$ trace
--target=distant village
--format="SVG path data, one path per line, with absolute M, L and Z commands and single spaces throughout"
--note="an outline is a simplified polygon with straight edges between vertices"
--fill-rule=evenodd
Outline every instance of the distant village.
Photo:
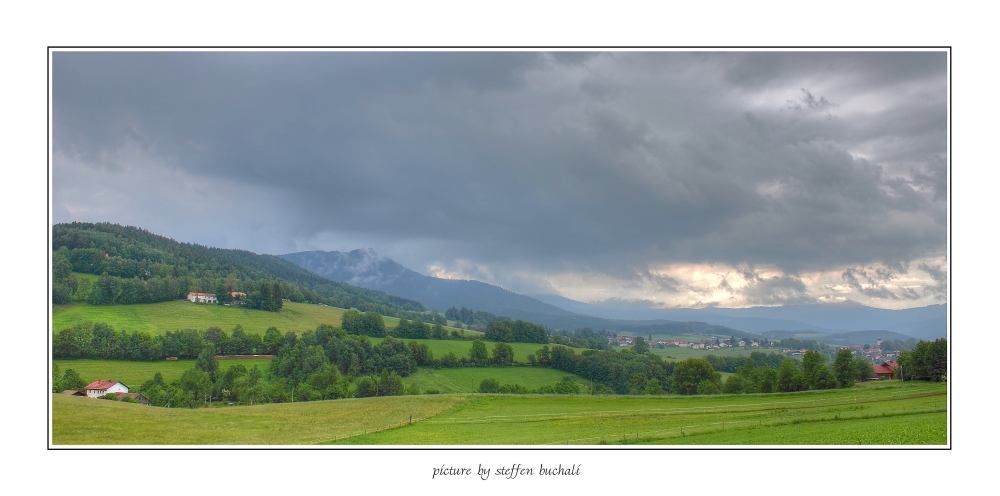
M 656 340 L 645 340 L 648 347 L 663 348 L 674 347 L 709 350 L 716 350 L 736 347 L 766 349 L 791 356 L 803 356 L 808 349 L 793 349 L 779 346 L 779 341 L 764 339 L 755 340 L 747 338 L 723 338 L 709 335 L 707 341 L 687 341 L 678 339 Z M 883 351 L 881 347 L 883 341 L 879 340 L 876 345 L 867 347 L 859 345 L 839 346 L 830 347 L 836 351 L 846 348 L 851 350 L 855 357 L 863 357 L 872 363 L 878 363 L 885 360 L 893 360 L 898 357 L 900 352 L 896 351 Z M 609 335 L 608 344 L 613 346 L 628 347 L 634 346 L 634 338 L 630 336 L 617 336 Z

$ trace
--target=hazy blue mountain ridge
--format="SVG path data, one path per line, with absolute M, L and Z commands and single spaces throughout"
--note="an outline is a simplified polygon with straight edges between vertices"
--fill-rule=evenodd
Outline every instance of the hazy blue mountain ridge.
M 368 249 L 345 252 L 314 251 L 287 254 L 280 257 L 322 277 L 388 293 L 420 301 L 429 309 L 437 309 L 442 313 L 452 306 L 459 308 L 464 306 L 472 310 L 491 312 L 495 314 L 528 320 L 523 316 L 573 316 L 572 312 L 499 287 L 478 281 L 441 279 L 422 275 Z M 539 320 L 532 320 L 538 324 L 551 325 Z
M 904 310 L 887 310 L 868 307 L 853 302 L 775 307 L 682 309 L 663 309 L 651 307 L 650 303 L 618 300 L 589 304 L 550 294 L 525 296 L 480 281 L 440 279 L 417 273 L 370 249 L 360 249 L 349 252 L 330 252 L 316 251 L 287 254 L 280 257 L 323 277 L 419 301 L 427 308 L 443 311 L 452 306 L 486 311 L 516 319 L 521 319 L 560 329 L 590 328 L 642 334 L 680 334 L 694 332 L 739 335 L 759 334 L 771 331 L 805 331 L 828 335 L 835 341 L 840 341 L 845 333 L 868 331 L 885 334 L 897 333 L 924 339 L 932 339 L 945 336 L 947 327 L 945 304 Z
M 585 303 L 554 295 L 531 295 L 537 299 L 578 313 L 612 319 L 621 318 L 627 315 L 634 319 L 662 319 L 678 321 L 697 321 L 720 325 L 755 333 L 778 330 L 789 331 L 810 331 L 828 334 L 838 334 L 857 331 L 882 330 L 904 334 L 923 339 L 933 339 L 947 335 L 947 307 L 943 304 L 900 310 L 878 309 L 851 302 L 770 307 L 684 309 L 663 309 L 651 307 L 649 302 L 630 302 L 618 300 L 592 304 Z

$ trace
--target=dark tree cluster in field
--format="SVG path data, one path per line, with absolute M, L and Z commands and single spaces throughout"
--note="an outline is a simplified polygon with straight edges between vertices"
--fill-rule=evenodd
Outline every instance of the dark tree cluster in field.
M 347 334 L 368 336 L 375 337 L 386 337 L 386 329 L 381 315 L 375 312 L 366 312 L 362 313 L 352 309 L 344 312 L 341 317 L 341 326 Z
M 752 357 L 746 358 L 743 365 L 735 370 L 735 374 L 729 377 L 722 386 L 722 392 L 726 394 L 769 393 L 777 391 L 778 369 L 784 361 L 784 356 L 778 366 L 767 363 L 760 363 Z
M 52 382 L 53 380 L 52 392 L 57 393 L 66 390 L 74 390 L 76 391 L 83 390 L 86 384 L 76 371 L 72 369 L 68 369 L 63 373 L 57 364 L 53 363 L 52 374 Z
M 492 378 L 483 379 L 480 383 L 477 389 L 479 393 L 496 394 L 581 394 L 583 391 L 579 384 L 570 376 L 565 376 L 558 381 L 555 385 L 544 385 L 535 390 L 531 390 L 519 384 L 505 384 L 501 385 L 498 381 Z
M 715 371 L 711 364 L 706 359 L 690 358 L 678 363 L 673 371 L 672 390 L 677 393 L 685 395 L 702 394 L 718 394 L 721 389 L 721 374 Z
M 559 330 L 551 331 L 551 339 L 553 343 L 572 347 L 599 350 L 610 350 L 610 345 L 608 345 L 608 332 L 604 330 L 596 331 L 588 327 L 584 327 L 573 331 Z
M 280 384 L 268 384 L 265 379 L 265 374 L 256 365 L 248 370 L 243 364 L 234 364 L 223 373 L 205 370 L 206 363 L 199 360 L 199 366 L 185 371 L 180 378 L 167 384 L 160 373 L 156 373 L 153 378 L 145 382 L 138 388 L 138 392 L 148 398 L 153 406 L 180 408 L 192 408 L 209 405 L 214 401 L 232 402 L 249 405 L 284 401 L 291 396 L 283 390 Z
M 53 260 L 65 258 L 74 272 L 108 276 L 95 296 L 91 293 L 92 302 L 99 304 L 145 303 L 185 298 L 189 291 L 215 293 L 225 303 L 231 292 L 245 292 L 251 300 L 253 291 L 261 291 L 255 308 L 273 307 L 275 294 L 279 303 L 282 296 L 294 302 L 321 303 L 342 308 L 356 308 L 396 317 L 420 315 L 427 310 L 418 302 L 329 280 L 313 274 L 290 262 L 270 255 L 259 255 L 248 251 L 212 248 L 194 244 L 180 243 L 138 228 L 105 223 L 73 223 L 53 225 Z M 59 273 L 53 276 L 61 287 L 53 293 L 54 301 L 68 302 L 65 293 L 70 284 L 65 276 L 60 278 L 66 265 L 59 261 Z M 273 285 L 266 290 L 250 284 L 260 281 L 279 282 L 280 291 L 276 291 Z
M 658 389 L 662 392 L 671 382 L 671 376 L 676 365 L 653 354 L 638 354 L 631 350 L 614 351 L 588 350 L 577 356 L 571 348 L 557 345 L 550 348 L 545 346 L 536 352 L 536 362 L 542 365 L 548 365 L 558 370 L 573 373 L 618 394 L 653 394 Z M 649 384 L 655 380 L 655 384 Z
M 444 339 L 448 337 L 444 329 L 440 324 L 436 324 L 436 331 L 429 325 L 418 318 L 411 322 L 405 319 L 401 319 L 397 326 L 393 331 L 393 336 L 404 339 L 430 339 L 433 335 L 437 339 Z
M 734 375 L 729 377 L 722 386 L 722 392 L 729 394 L 787 392 L 841 388 L 851 388 L 857 380 L 864 380 L 873 375 L 872 365 L 862 359 L 855 359 L 849 350 L 843 349 L 838 355 L 831 367 L 826 364 L 826 357 L 820 352 L 811 350 L 806 352 L 800 363 L 790 357 L 783 357 L 776 368 L 773 363 L 776 354 L 761 354 L 745 359 L 744 365 L 736 370 Z
M 901 353 L 898 362 L 902 371 L 902 380 L 908 380 L 916 379 L 937 382 L 947 380 L 948 369 L 947 360 L 947 341 L 944 337 L 931 342 L 920 340 L 913 350 Z
M 341 329 L 321 324 L 315 331 L 305 331 L 300 337 L 291 332 L 287 333 L 276 359 L 272 361 L 270 370 L 275 377 L 281 378 L 293 387 L 313 373 L 326 366 L 333 366 L 342 374 L 354 377 L 378 374 L 383 368 L 402 376 L 408 375 L 416 370 L 417 361 L 410 347 L 402 341 L 389 337 L 374 346 L 367 336 L 349 335 Z
M 777 347 L 786 348 L 797 350 L 803 349 L 810 350 L 820 350 L 827 347 L 827 345 L 818 342 L 814 340 L 801 340 L 793 338 L 786 338 L 775 343 Z
M 158 361 L 167 357 L 196 358 L 208 342 L 221 354 L 276 354 L 282 342 L 281 334 L 273 327 L 268 329 L 264 335 L 246 333 L 240 325 L 233 328 L 231 336 L 216 326 L 203 331 L 188 329 L 168 332 L 157 337 L 141 331 L 131 333 L 115 331 L 109 324 L 85 322 L 57 332 L 53 339 L 53 354 L 55 358 L 75 359 L 79 358 L 142 361 Z
M 484 311 L 473 311 L 463 306 L 460 310 L 453 306 L 446 310 L 445 317 L 448 319 L 458 321 L 470 326 L 480 326 L 485 327 L 490 323 L 499 319 L 496 315 L 490 312 Z
M 549 341 L 546 329 L 542 326 L 521 320 L 495 320 L 487 325 L 483 338 L 490 341 L 516 342 L 531 343 L 548 343 Z
M 65 304 L 70 302 L 72 298 L 79 288 L 79 284 L 76 277 L 73 273 L 72 266 L 67 257 L 68 250 L 53 252 L 52 261 L 53 273 L 52 296 L 52 302 L 55 304 Z
M 716 371 L 734 373 L 746 364 L 746 358 L 741 356 L 730 356 L 708 355 L 703 358 L 710 363 Z M 750 354 L 750 357 L 757 366 L 768 365 L 776 369 L 779 368 L 786 356 L 778 353 L 767 353 L 759 351 L 755 351 Z

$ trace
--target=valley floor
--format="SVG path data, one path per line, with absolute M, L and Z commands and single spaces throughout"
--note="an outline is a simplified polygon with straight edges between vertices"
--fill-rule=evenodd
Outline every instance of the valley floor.
M 169 409 L 59 395 L 52 395 L 52 445 L 136 444 L 141 445 L 235 444 L 244 445 L 343 444 L 368 445 L 547 445 L 653 444 L 754 445 L 947 445 L 947 384 L 905 383 L 866 383 L 852 389 L 764 395 L 676 396 L 497 395 L 446 394 L 374 398 L 205 409 Z

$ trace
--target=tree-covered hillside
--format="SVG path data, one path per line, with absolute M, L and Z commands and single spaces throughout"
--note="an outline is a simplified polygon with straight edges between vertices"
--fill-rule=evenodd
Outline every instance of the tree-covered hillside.
M 296 302 L 324 303 L 343 308 L 354 307 L 391 316 L 404 316 L 427 310 L 419 302 L 328 280 L 275 256 L 256 254 L 245 250 L 223 249 L 176 241 L 139 228 L 106 223 L 72 223 L 53 225 L 52 247 L 53 253 L 53 299 L 55 303 L 67 303 L 84 293 L 72 272 L 102 275 L 95 283 L 85 282 L 88 301 L 97 304 L 145 303 L 184 298 L 189 291 L 214 293 L 223 299 L 229 298 L 230 292 L 246 293 L 247 304 L 257 308 L 275 310 L 283 297 Z

